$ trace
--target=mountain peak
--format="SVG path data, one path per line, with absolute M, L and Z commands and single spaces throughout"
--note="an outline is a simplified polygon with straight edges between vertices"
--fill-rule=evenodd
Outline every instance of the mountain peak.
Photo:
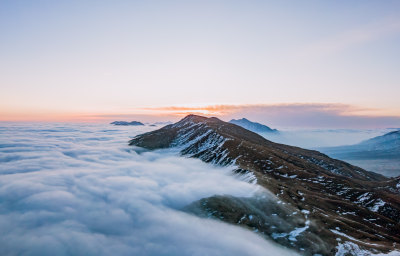
M 189 114 L 178 122 L 179 123 L 192 122 L 196 123 L 203 122 L 218 122 L 218 121 L 222 122 L 222 120 L 221 120 L 216 117 L 206 117 L 198 115 L 193 114 Z
M 263 133 L 267 132 L 268 133 L 273 132 L 277 132 L 277 130 L 276 129 L 272 129 L 266 125 L 255 122 L 253 122 L 245 118 L 240 118 L 242 119 L 233 119 L 230 121 L 228 122 L 237 125 L 254 132 L 259 133 Z

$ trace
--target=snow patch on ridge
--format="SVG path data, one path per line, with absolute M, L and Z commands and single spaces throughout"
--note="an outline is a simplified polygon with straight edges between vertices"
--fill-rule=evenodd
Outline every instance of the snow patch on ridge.
M 184 122 L 174 124 L 172 127 L 180 129 L 175 139 L 171 145 L 183 155 L 189 157 L 194 157 L 211 164 L 223 166 L 232 166 L 234 169 L 234 175 L 241 180 L 253 184 L 257 184 L 257 179 L 253 172 L 246 170 L 242 170 L 236 165 L 236 161 L 240 156 L 234 159 L 230 157 L 230 153 L 228 149 L 223 147 L 225 143 L 231 139 L 223 136 L 219 134 L 212 129 L 204 122 L 194 122 L 190 119 Z
M 369 256 L 396 256 L 400 255 L 400 251 L 392 251 L 386 254 L 385 253 L 381 253 L 375 254 L 367 250 L 360 249 L 359 245 L 358 245 L 352 242 L 347 242 L 343 243 L 339 243 L 337 247 L 336 246 L 337 251 L 335 255 L 336 256 L 356 255 Z
M 235 176 L 240 180 L 253 184 L 257 184 L 257 179 L 253 172 L 251 171 L 246 170 L 243 170 L 239 171 L 235 171 L 234 177 Z M 236 169 L 239 170 L 241 169 Z
M 374 212 L 378 212 L 379 209 L 386 204 L 382 199 L 378 199 L 376 200 L 374 205 L 367 208 Z

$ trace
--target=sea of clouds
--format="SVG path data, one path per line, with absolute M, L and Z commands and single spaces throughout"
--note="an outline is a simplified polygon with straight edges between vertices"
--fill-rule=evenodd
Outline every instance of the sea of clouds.
M 282 255 L 294 255 L 294 253 L 245 229 L 215 220 L 199 218 L 181 211 L 183 207 L 196 200 L 214 195 L 252 196 L 260 191 L 259 187 L 245 182 L 231 175 L 231 169 L 214 167 L 198 160 L 180 157 L 170 151 L 143 152 L 139 153 L 127 145 L 128 140 L 135 135 L 148 131 L 155 127 L 123 127 L 99 124 L 42 124 L 0 123 L 0 255 Z

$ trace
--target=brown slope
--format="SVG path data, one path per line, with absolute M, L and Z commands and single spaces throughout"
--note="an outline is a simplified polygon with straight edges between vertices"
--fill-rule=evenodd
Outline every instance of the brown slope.
M 308 210 L 313 221 L 313 225 L 321 226 L 316 229 L 325 240 L 329 240 L 334 247 L 337 237 L 346 241 L 346 237 L 333 233 L 330 229 L 337 229 L 341 232 L 357 239 L 352 241 L 362 246 L 385 251 L 392 247 L 393 242 L 400 242 L 400 204 L 399 191 L 395 186 L 394 181 L 376 173 L 369 172 L 339 160 L 332 159 L 318 152 L 280 144 L 274 143 L 256 134 L 236 125 L 224 122 L 216 118 L 207 118 L 193 115 L 189 115 L 177 123 L 136 137 L 130 141 L 130 145 L 153 149 L 178 147 L 182 155 L 198 158 L 204 161 L 220 165 L 228 165 L 233 164 L 245 172 L 250 170 L 254 175 L 258 184 L 266 188 L 275 194 L 282 200 L 300 210 Z M 218 204 L 212 199 L 213 204 L 207 206 L 205 210 L 213 212 Z M 226 217 L 225 221 L 236 223 L 234 219 Z M 266 230 L 265 234 L 271 237 L 272 233 Z

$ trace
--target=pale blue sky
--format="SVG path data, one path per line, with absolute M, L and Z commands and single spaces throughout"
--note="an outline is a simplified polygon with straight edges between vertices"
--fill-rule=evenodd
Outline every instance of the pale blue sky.
M 400 1 L 113 1 L 0 1 L 0 112 L 6 120 L 13 116 L 45 118 L 81 113 L 130 114 L 143 107 L 185 106 L 298 103 L 339 103 L 380 110 L 380 114 L 400 116 Z

